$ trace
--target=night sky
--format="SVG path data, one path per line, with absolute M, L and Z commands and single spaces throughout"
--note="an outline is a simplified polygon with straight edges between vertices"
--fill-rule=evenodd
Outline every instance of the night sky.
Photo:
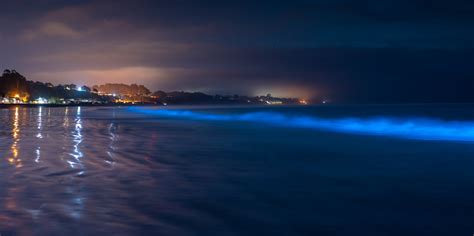
M 279 96 L 287 96 L 323 98 L 343 102 L 474 102 L 474 0 L 460 0 L 378 0 L 364 1 L 346 0 L 282 1 L 44 1 L 20 1 L 2 1 L 0 21 L 0 65 L 4 68 L 16 69 L 29 79 L 55 83 L 74 83 L 80 85 L 91 85 L 108 82 L 135 83 L 144 84 L 152 90 L 172 90 L 201 91 L 210 93 L 258 95 L 269 93 Z

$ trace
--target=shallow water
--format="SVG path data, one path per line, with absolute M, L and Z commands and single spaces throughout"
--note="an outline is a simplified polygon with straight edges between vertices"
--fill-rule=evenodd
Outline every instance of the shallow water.
M 175 113 L 157 113 L 155 108 L 100 107 L 22 108 L 0 109 L 0 235 L 100 235 L 106 233 L 114 235 L 270 235 L 472 235 L 474 229 L 474 143 L 467 139 L 469 133 L 463 131 L 474 119 L 473 106 L 449 105 L 419 106 L 292 107 L 187 107 L 169 108 Z M 383 132 L 365 132 L 288 124 L 288 119 L 273 119 L 269 114 L 295 118 L 300 117 L 333 121 L 350 118 L 358 122 L 382 117 L 391 121 L 430 120 L 429 128 L 450 126 L 461 139 L 453 139 L 453 132 L 446 138 L 428 139 L 424 129 L 417 129 L 425 136 L 398 135 L 383 128 Z M 258 112 L 258 119 L 209 119 L 209 117 L 240 117 Z M 176 110 L 200 116 L 176 115 Z

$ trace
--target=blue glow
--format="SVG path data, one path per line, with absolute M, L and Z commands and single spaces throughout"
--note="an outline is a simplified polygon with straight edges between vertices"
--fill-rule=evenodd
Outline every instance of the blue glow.
M 387 117 L 367 118 L 363 119 L 359 118 L 341 118 L 333 119 L 314 117 L 316 116 L 287 115 L 275 112 L 256 112 L 240 114 L 216 114 L 195 112 L 187 110 L 156 110 L 133 107 L 129 107 L 130 111 L 159 116 L 190 119 L 197 120 L 220 121 L 238 121 L 255 122 L 288 127 L 293 127 L 313 129 L 350 133 L 390 136 L 405 138 L 425 140 L 473 141 L 474 141 L 474 122 L 460 121 L 446 121 L 434 119 L 422 118 L 393 118 Z

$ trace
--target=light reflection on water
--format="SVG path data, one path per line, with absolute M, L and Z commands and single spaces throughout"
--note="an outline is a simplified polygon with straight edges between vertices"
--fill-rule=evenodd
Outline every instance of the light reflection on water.
M 69 125 L 69 118 L 68 114 L 69 110 L 69 107 L 66 107 L 64 110 L 64 120 L 63 124 L 64 128 L 67 128 Z
M 37 126 L 38 132 L 36 136 L 38 138 L 36 150 L 36 157 L 35 162 L 39 162 L 41 157 L 41 140 L 43 137 L 41 132 L 42 130 L 42 113 L 43 107 L 39 107 L 37 118 Z
M 81 158 L 83 157 L 83 154 L 80 149 L 80 145 L 83 141 L 82 130 L 81 109 L 81 107 L 77 107 L 75 119 L 74 130 L 72 131 L 73 143 L 73 150 L 71 154 L 70 155 L 75 159 L 73 160 L 68 162 L 73 169 L 83 169 L 83 166 L 81 162 Z M 80 174 L 84 173 L 81 170 Z
M 20 140 L 20 136 L 19 117 L 19 109 L 20 108 L 16 107 L 14 112 L 14 116 L 12 126 L 13 126 L 12 131 L 12 138 L 13 142 L 10 149 L 11 149 L 11 154 L 12 156 L 8 159 L 10 163 L 11 164 L 16 166 L 17 167 L 21 167 L 22 165 L 21 160 L 19 156 L 19 153 L 18 144 Z
M 110 137 L 109 150 L 107 150 L 107 154 L 110 158 L 109 160 L 105 160 L 108 164 L 113 165 L 115 162 L 114 150 L 115 152 L 116 150 L 115 144 L 118 139 L 118 135 L 116 133 L 117 127 L 115 123 L 113 122 L 111 123 L 110 124 L 108 130 Z
M 84 232 L 110 232 L 111 227 L 118 224 L 125 228 L 123 232 L 128 232 L 134 228 L 126 221 L 138 221 L 134 219 L 123 218 L 108 225 L 107 221 L 116 214 L 133 215 L 131 208 L 127 207 L 128 203 L 120 200 L 136 191 L 126 191 L 128 184 L 138 181 L 151 185 L 154 181 L 144 178 L 148 173 L 139 171 L 151 168 L 140 163 L 141 156 L 131 152 L 132 157 L 117 165 L 117 158 L 127 156 L 130 150 L 136 150 L 135 148 L 122 151 L 119 132 L 119 126 L 114 118 L 115 112 L 95 113 L 81 107 L 48 108 L 42 107 L 33 108 L 16 107 L 6 110 L 0 109 L 0 152 L 8 164 L 16 169 L 0 164 L 0 175 L 7 178 L 0 178 L 0 202 L 4 203 L 0 209 L 0 234 L 11 232 L 22 234 L 31 234 L 33 229 L 23 225 L 33 225 L 41 235 L 50 232 L 67 232 L 67 228 L 72 230 L 68 233 L 76 234 L 82 230 L 82 225 L 98 225 L 89 228 Z M 103 116 L 104 120 L 83 119 L 84 113 Z M 73 225 L 68 225 L 63 229 L 59 222 L 68 221 Z M 60 231 L 49 231 L 50 227 L 55 228 Z M 125 144 L 136 140 L 125 140 Z M 130 146 L 139 146 L 139 139 L 136 144 Z M 95 195 L 94 200 L 89 197 Z M 98 218 L 92 216 L 98 214 Z

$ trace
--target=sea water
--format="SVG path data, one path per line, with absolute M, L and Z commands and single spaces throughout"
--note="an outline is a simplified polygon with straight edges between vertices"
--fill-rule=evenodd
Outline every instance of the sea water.
M 474 105 L 367 105 L 351 106 L 181 107 L 15 107 L 0 110 L 0 235 L 29 235 L 33 234 L 56 235 L 137 235 L 448 235 L 472 235 L 474 229 Z

